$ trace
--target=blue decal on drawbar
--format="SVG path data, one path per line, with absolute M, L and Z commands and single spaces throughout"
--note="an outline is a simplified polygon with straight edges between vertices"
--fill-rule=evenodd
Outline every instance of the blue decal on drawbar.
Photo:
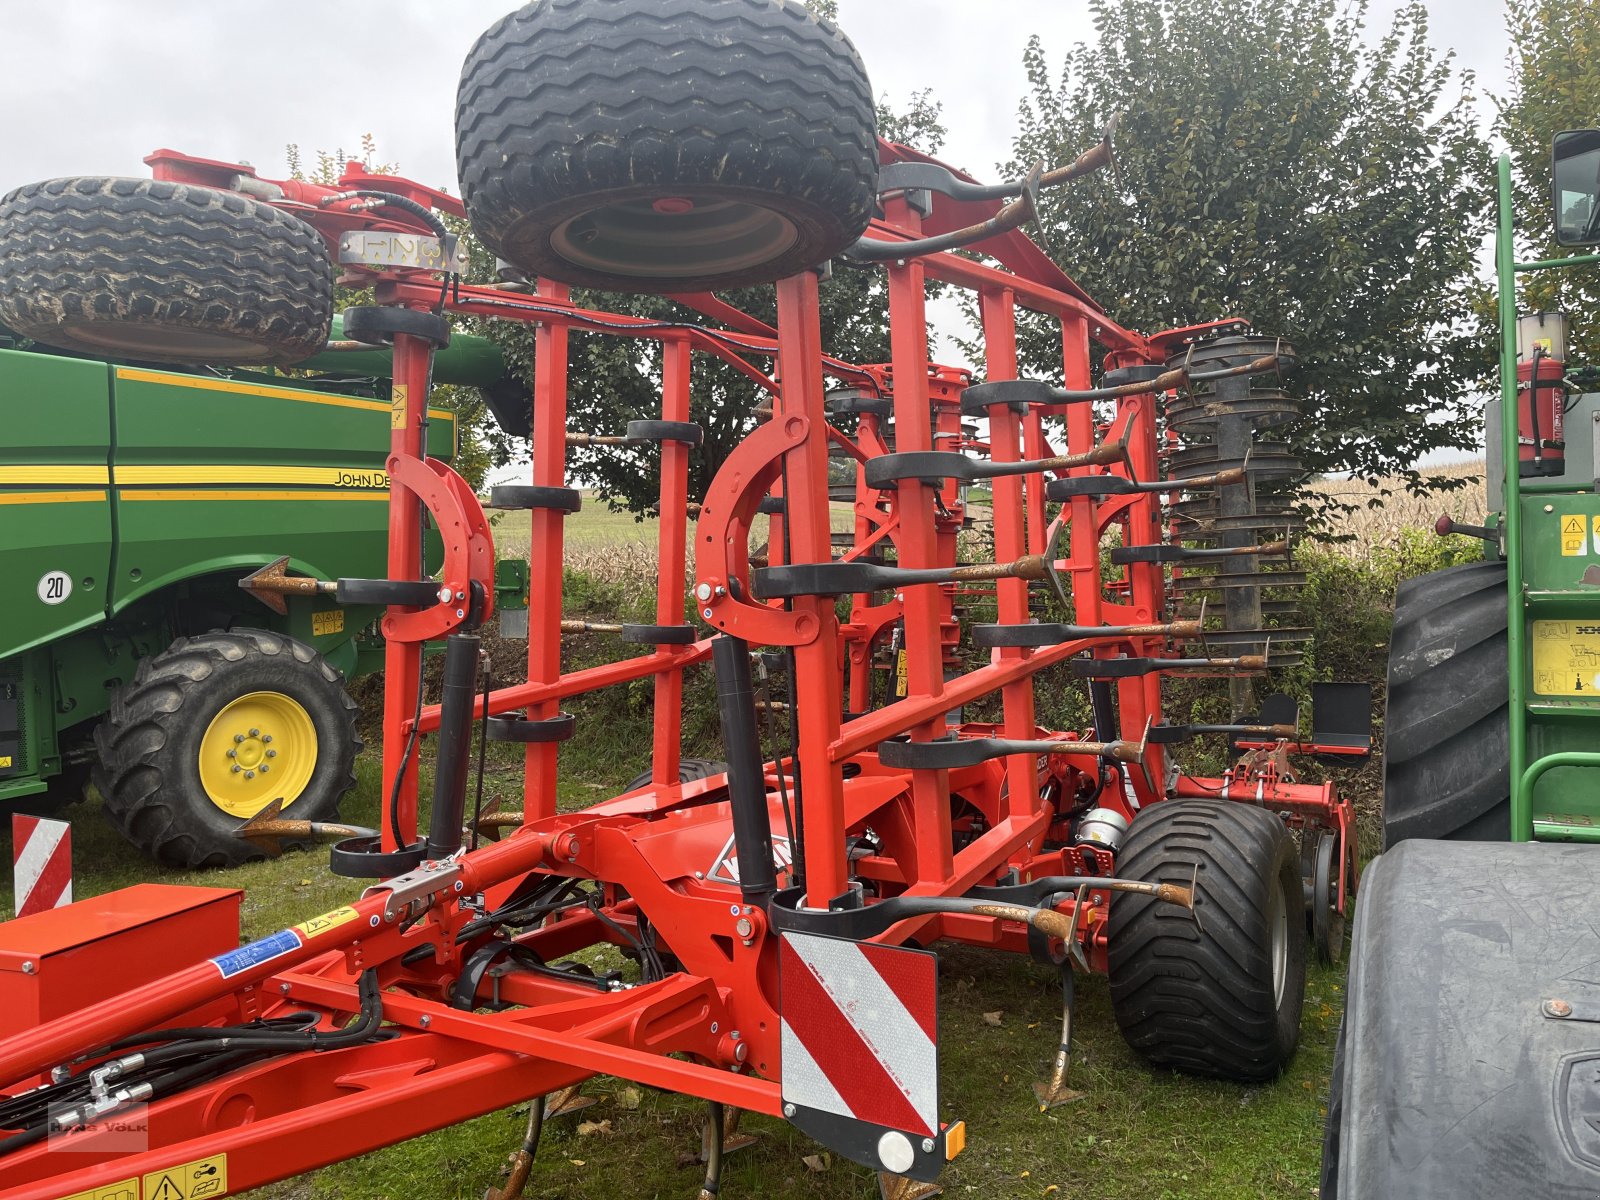
M 211 959 L 225 979 L 300 948 L 302 940 L 291 930 L 283 930 Z

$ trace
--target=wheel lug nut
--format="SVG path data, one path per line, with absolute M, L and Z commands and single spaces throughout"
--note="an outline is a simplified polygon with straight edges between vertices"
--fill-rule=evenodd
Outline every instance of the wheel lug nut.
M 230 748 L 226 753 L 229 759 L 236 758 L 237 754 L 236 750 Z
M 255 771 L 247 771 L 245 774 L 245 779 L 250 780 L 255 777 Z
M 264 763 L 259 767 L 259 771 L 263 774 L 267 773 L 270 769 L 269 765 Z
M 262 741 L 265 743 L 270 744 L 273 740 L 273 736 L 269 734 L 263 736 Z
M 235 734 L 233 739 L 235 743 L 242 743 L 245 739 L 244 735 L 240 734 Z
M 270 759 L 274 758 L 278 755 L 276 750 L 270 750 L 266 752 L 266 757 Z
M 249 736 L 253 738 L 259 736 L 260 731 L 256 728 L 251 728 L 249 731 Z
M 239 773 L 242 771 L 242 767 L 236 763 L 231 768 L 232 773 Z

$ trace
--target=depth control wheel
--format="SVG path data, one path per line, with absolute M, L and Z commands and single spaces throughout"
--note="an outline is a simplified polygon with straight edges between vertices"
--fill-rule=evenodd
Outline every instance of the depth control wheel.
M 321 350 L 327 342 L 332 314 L 333 271 L 326 244 L 314 228 L 289 213 L 239 193 L 158 180 L 103 177 L 54 179 L 16 189 L 0 200 L 0 322 L 45 344 L 94 356 L 168 362 L 254 365 L 295 363 Z
M 1108 972 L 1113 1013 L 1129 1045 L 1154 1065 L 1243 1082 L 1270 1082 L 1285 1068 L 1297 1047 L 1304 990 L 1306 934 L 1302 886 L 1294 841 L 1278 816 L 1243 803 L 1169 799 L 1146 807 L 1138 815 L 1116 860 L 1116 873 L 1127 878 L 1197 887 L 1194 914 L 1145 896 L 1122 892 L 1112 897 L 1108 935 Z
M 793 0 L 537 0 L 504 17 L 481 36 L 464 63 L 457 100 L 457 158 L 462 197 L 474 228 L 488 249 L 531 274 L 609 290 L 661 292 L 710 290 L 768 282 L 819 266 L 848 247 L 865 231 L 874 211 L 878 160 L 875 100 L 861 60 L 840 30 Z
M 1308 928 L 1312 946 L 1321 962 L 1331 964 L 1339 962 L 1342 958 L 1346 918 L 1338 909 L 1339 875 L 1339 836 L 1329 831 L 1315 832 L 1308 830 L 1304 836 L 1310 844 L 1309 853 L 1302 858 L 1303 867 L 1309 866 L 1306 890 Z

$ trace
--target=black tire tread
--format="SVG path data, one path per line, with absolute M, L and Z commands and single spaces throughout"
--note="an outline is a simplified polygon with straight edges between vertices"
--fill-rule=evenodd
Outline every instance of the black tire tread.
M 1114 1014 L 1128 1044 L 1150 1062 L 1196 1074 L 1250 1082 L 1270 1081 L 1282 1071 L 1294 1049 L 1303 994 L 1305 945 L 1304 921 L 1298 908 L 1290 911 L 1290 949 L 1284 1005 L 1281 1011 L 1273 994 L 1269 920 L 1270 888 L 1292 886 L 1292 900 L 1300 901 L 1299 855 L 1283 823 L 1271 813 L 1233 802 L 1170 800 L 1140 812 L 1116 861 L 1117 876 L 1186 885 L 1196 878 L 1198 923 L 1184 909 L 1126 892 L 1112 897 L 1108 935 L 1110 991 Z
M 681 758 L 679 769 L 679 783 L 685 783 L 697 781 L 727 773 L 728 764 L 722 761 L 693 758 Z M 630 792 L 650 784 L 653 770 L 646 770 L 637 776 L 627 784 L 623 791 Z
M 341 747 L 320 728 L 319 753 L 326 747 L 342 748 L 331 769 L 331 801 L 304 815 L 309 819 L 330 820 L 337 816 L 338 799 L 356 784 L 354 762 L 362 744 L 356 725 L 357 706 L 344 687 L 344 676 L 313 649 L 287 636 L 257 629 L 237 629 L 179 638 L 167 649 L 141 661 L 133 679 L 113 694 L 108 714 L 95 730 L 96 762 L 92 777 L 109 815 L 129 840 L 162 864 L 182 868 L 233 866 L 265 856 L 258 848 L 240 838 L 223 838 L 187 819 L 179 782 L 168 778 L 160 759 L 171 728 L 186 719 L 184 709 L 195 686 L 252 655 L 285 656 L 338 689 L 350 734 Z
M 541 0 L 509 14 L 484 32 L 465 60 L 457 99 L 457 160 L 462 194 L 478 236 L 495 252 L 535 272 L 548 264 L 529 259 L 526 239 L 512 233 L 534 197 L 540 203 L 652 184 L 676 189 L 697 184 L 774 192 L 843 224 L 837 247 L 755 277 L 715 280 L 721 286 L 762 281 L 818 264 L 864 232 L 874 210 L 877 163 L 875 102 L 860 57 L 838 28 L 790 0 Z
M 207 355 L 208 362 L 294 363 L 322 350 L 328 338 L 333 306 L 333 274 L 327 246 L 315 229 L 291 214 L 236 192 L 156 180 L 112 177 L 58 178 L 20 187 L 0 199 L 0 323 L 48 345 L 105 358 L 111 350 L 72 335 L 74 325 L 119 325 L 122 336 L 139 327 L 192 331 L 232 339 L 239 349 Z M 194 361 L 154 346 L 141 357 L 163 361 Z
M 1509 836 L 1509 735 L 1506 565 L 1490 561 L 1457 566 L 1406 581 L 1397 591 L 1394 630 L 1391 641 L 1385 731 L 1384 792 L 1384 836 L 1386 848 L 1412 837 L 1460 840 L 1506 840 Z

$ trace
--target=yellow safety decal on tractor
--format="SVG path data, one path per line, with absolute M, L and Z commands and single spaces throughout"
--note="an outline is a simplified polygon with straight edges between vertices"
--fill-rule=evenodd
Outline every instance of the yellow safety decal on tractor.
M 1600 697 L 1600 624 L 1571 621 L 1534 621 L 1532 642 L 1533 690 L 1539 696 Z
M 1588 520 L 1586 514 L 1563 514 L 1560 519 L 1562 556 L 1586 556 L 1588 548 Z
M 213 1200 L 228 1193 L 226 1154 L 220 1154 L 148 1174 L 143 1176 L 144 1200 Z
M 319 637 L 342 633 L 345 628 L 345 614 L 341 608 L 327 611 L 315 612 L 311 613 L 311 627 L 313 635 Z

